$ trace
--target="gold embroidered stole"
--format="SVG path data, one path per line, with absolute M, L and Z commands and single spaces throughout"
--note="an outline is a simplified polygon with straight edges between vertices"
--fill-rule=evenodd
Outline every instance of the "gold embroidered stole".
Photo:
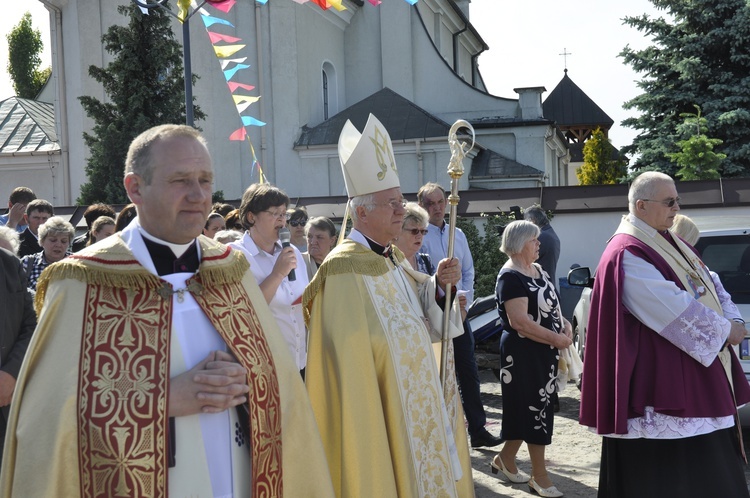
M 644 231 L 633 224 L 625 218 L 621 223 L 616 233 L 622 233 L 630 235 L 636 238 L 658 253 L 667 263 L 678 277 L 684 289 L 691 293 L 695 299 L 723 316 L 722 308 L 714 285 L 708 270 L 702 262 L 688 246 L 680 239 L 668 231 L 667 235 L 675 242 L 679 250 L 658 234 L 653 237 L 648 236 Z
M 82 497 L 167 496 L 167 419 L 169 340 L 171 325 L 171 308 L 154 291 L 117 288 L 89 284 L 85 298 L 85 313 L 79 370 L 78 431 Z
M 86 251 L 49 267 L 38 281 L 37 306 L 42 304 L 48 283 L 60 279 L 71 278 L 88 283 L 84 303 L 84 326 L 79 367 L 78 430 L 81 491 L 83 497 L 168 496 L 167 413 L 169 362 L 172 308 L 170 294 L 157 292 L 166 285 L 164 281 L 146 271 L 135 259 L 118 234 L 95 251 Z M 194 297 L 237 359 L 248 371 L 253 496 L 282 497 L 281 400 L 273 359 L 255 310 L 241 282 L 249 267 L 244 255 L 200 237 L 202 256 L 200 271 L 188 282 L 200 284 L 191 287 Z

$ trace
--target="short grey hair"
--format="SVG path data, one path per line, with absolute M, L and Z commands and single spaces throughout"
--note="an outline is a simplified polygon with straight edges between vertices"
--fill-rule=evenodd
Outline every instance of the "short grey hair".
M 647 171 L 635 178 L 630 187 L 628 194 L 628 205 L 630 213 L 634 214 L 636 211 L 636 204 L 637 200 L 649 199 L 653 199 L 659 185 L 666 182 L 674 184 L 674 180 L 668 175 L 661 172 L 653 171 Z
M 38 228 L 39 236 L 39 241 L 40 245 L 44 242 L 47 237 L 51 235 L 67 235 L 71 242 L 74 236 L 75 232 L 74 226 L 59 216 L 55 216 L 50 218 Z
M 223 244 L 228 244 L 232 242 L 238 241 L 244 236 L 236 230 L 222 230 L 217 232 L 213 239 Z
M 150 185 L 153 177 L 153 167 L 151 153 L 154 144 L 167 139 L 184 137 L 195 139 L 205 147 L 207 147 L 206 141 L 197 129 L 184 125 L 166 124 L 153 127 L 143 132 L 134 139 L 131 143 L 128 150 L 125 162 L 125 176 L 131 173 L 139 175 L 145 181 L 146 185 Z
M 2 225 L 4 226 L 0 226 L 0 240 L 6 241 L 12 248 L 12 252 L 17 255 L 18 251 L 20 247 L 20 238 L 19 234 L 16 230 L 9 227 Z
M 538 205 L 532 205 L 524 211 L 524 220 L 530 221 L 539 227 L 543 227 L 549 224 L 549 220 L 544 210 Z
M 408 202 L 405 207 L 406 211 L 403 220 L 402 227 L 406 226 L 407 222 L 412 222 L 419 227 L 423 228 L 427 226 L 429 221 L 429 213 L 417 203 L 413 202 Z
M 357 207 L 364 207 L 368 213 L 375 208 L 374 199 L 374 194 L 370 194 L 362 195 L 354 197 L 349 201 L 350 205 L 350 211 L 349 209 L 350 216 L 353 222 L 355 222 L 358 220 L 357 211 L 356 213 Z
M 506 226 L 503 232 L 501 241 L 500 250 L 507 255 L 510 256 L 521 252 L 525 243 L 530 240 L 538 237 L 540 233 L 539 227 L 530 221 L 518 220 L 510 223 Z

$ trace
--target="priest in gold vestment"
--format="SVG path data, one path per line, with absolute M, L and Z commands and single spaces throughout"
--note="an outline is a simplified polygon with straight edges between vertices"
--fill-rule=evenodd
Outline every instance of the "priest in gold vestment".
M 372 114 L 361 134 L 348 121 L 339 140 L 339 149 L 353 220 L 353 231 L 327 257 L 306 290 L 303 300 L 309 332 L 306 383 L 326 452 L 337 497 L 377 498 L 384 497 L 472 497 L 474 493 L 467 438 L 454 381 L 444 392 L 439 380 L 438 367 L 429 332 L 441 329 L 442 311 L 437 302 L 436 286 L 454 285 L 461 277 L 458 260 L 441 260 L 435 278 L 413 272 L 391 240 L 400 234 L 405 210 L 388 132 Z
M 18 379 L 9 422 L 0 485 L 0 496 L 129 497 L 322 497 L 334 496 L 323 449 L 301 379 L 243 255 L 200 235 L 210 208 L 213 169 L 206 145 L 196 130 L 185 126 L 166 125 L 147 130 L 132 142 L 126 162 L 125 187 L 139 215 L 124 231 L 48 268 L 39 281 L 36 300 L 40 320 Z

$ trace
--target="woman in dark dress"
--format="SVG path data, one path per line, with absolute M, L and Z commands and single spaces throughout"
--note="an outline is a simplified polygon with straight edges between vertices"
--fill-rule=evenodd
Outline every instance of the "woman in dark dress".
M 526 221 L 514 221 L 507 226 L 503 233 L 500 250 L 510 257 L 499 273 L 496 286 L 496 297 L 501 317 L 505 325 L 500 344 L 501 368 L 501 383 L 503 398 L 502 437 L 506 442 L 490 464 L 494 474 L 500 472 L 514 483 L 527 483 L 532 490 L 544 497 L 563 496 L 552 483 L 547 473 L 544 457 L 545 446 L 551 444 L 554 417 L 551 395 L 555 392 L 559 351 L 572 345 L 572 330 L 569 322 L 562 317 L 555 288 L 539 265 L 534 263 L 539 255 L 538 226 Z M 522 442 L 526 442 L 531 460 L 531 477 L 518 469 L 515 459 Z

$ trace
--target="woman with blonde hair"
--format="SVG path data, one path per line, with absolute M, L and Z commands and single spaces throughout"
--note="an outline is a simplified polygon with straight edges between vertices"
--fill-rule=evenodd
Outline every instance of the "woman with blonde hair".
M 38 253 L 26 256 L 21 260 L 28 275 L 28 285 L 30 289 L 35 290 L 37 282 L 41 274 L 48 266 L 61 260 L 71 254 L 70 249 L 70 245 L 75 234 L 75 230 L 73 226 L 58 215 L 50 218 L 38 228 L 39 238 L 39 242 L 43 250 Z

